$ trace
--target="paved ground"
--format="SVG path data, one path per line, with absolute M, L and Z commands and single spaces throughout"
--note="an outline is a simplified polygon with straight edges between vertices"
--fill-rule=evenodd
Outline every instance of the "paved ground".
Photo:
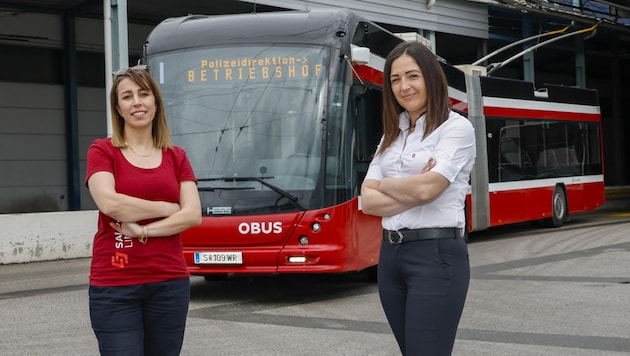
M 574 217 L 572 223 L 560 229 L 542 229 L 521 225 L 473 234 L 469 247 L 472 270 L 472 280 L 453 355 L 629 355 L 630 348 L 630 214 L 606 212 Z M 399 355 L 396 344 L 383 315 L 375 285 L 367 282 L 364 273 L 342 275 L 251 278 L 244 277 L 208 283 L 199 277 L 192 277 L 192 298 L 183 355 Z M 89 259 L 0 266 L 0 355 L 97 355 L 96 341 L 90 328 L 87 306 L 87 274 Z

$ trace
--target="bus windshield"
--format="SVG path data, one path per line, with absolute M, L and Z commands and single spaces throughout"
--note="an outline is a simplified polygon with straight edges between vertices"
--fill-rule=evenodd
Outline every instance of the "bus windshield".
M 308 206 L 317 184 L 321 163 L 323 114 L 325 110 L 328 50 L 321 47 L 295 46 L 275 44 L 204 48 L 157 55 L 149 58 L 148 64 L 161 89 L 166 109 L 166 115 L 175 144 L 185 149 L 195 172 L 206 215 L 218 212 L 222 214 L 255 213 L 274 211 L 301 210 Z

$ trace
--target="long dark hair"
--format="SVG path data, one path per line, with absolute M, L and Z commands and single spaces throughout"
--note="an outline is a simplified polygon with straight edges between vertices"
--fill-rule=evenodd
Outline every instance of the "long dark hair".
M 427 103 L 426 122 L 423 137 L 427 136 L 448 119 L 449 113 L 451 109 L 448 94 L 448 83 L 446 77 L 436 56 L 425 46 L 418 42 L 402 42 L 389 53 L 386 59 L 383 76 L 383 141 L 377 154 L 384 152 L 393 142 L 399 134 L 399 114 L 405 110 L 397 101 L 393 93 L 390 80 L 392 62 L 396 59 L 405 54 L 409 55 L 416 61 L 422 72 L 426 86 Z

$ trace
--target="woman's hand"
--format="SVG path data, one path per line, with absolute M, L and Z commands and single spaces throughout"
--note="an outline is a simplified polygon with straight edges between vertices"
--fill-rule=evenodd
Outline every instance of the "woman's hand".
M 125 236 L 134 238 L 138 238 L 142 236 L 142 226 L 137 223 L 133 222 L 110 222 L 110 226 L 115 230 Z
M 425 173 L 429 171 L 433 168 L 435 167 L 436 161 L 433 157 L 431 157 L 423 168 L 421 173 Z

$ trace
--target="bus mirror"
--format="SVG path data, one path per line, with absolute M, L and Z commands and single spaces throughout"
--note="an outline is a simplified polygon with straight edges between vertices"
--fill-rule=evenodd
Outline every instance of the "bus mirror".
M 352 47 L 351 54 L 352 62 L 361 65 L 369 64 L 370 52 L 369 48 L 363 47 Z

